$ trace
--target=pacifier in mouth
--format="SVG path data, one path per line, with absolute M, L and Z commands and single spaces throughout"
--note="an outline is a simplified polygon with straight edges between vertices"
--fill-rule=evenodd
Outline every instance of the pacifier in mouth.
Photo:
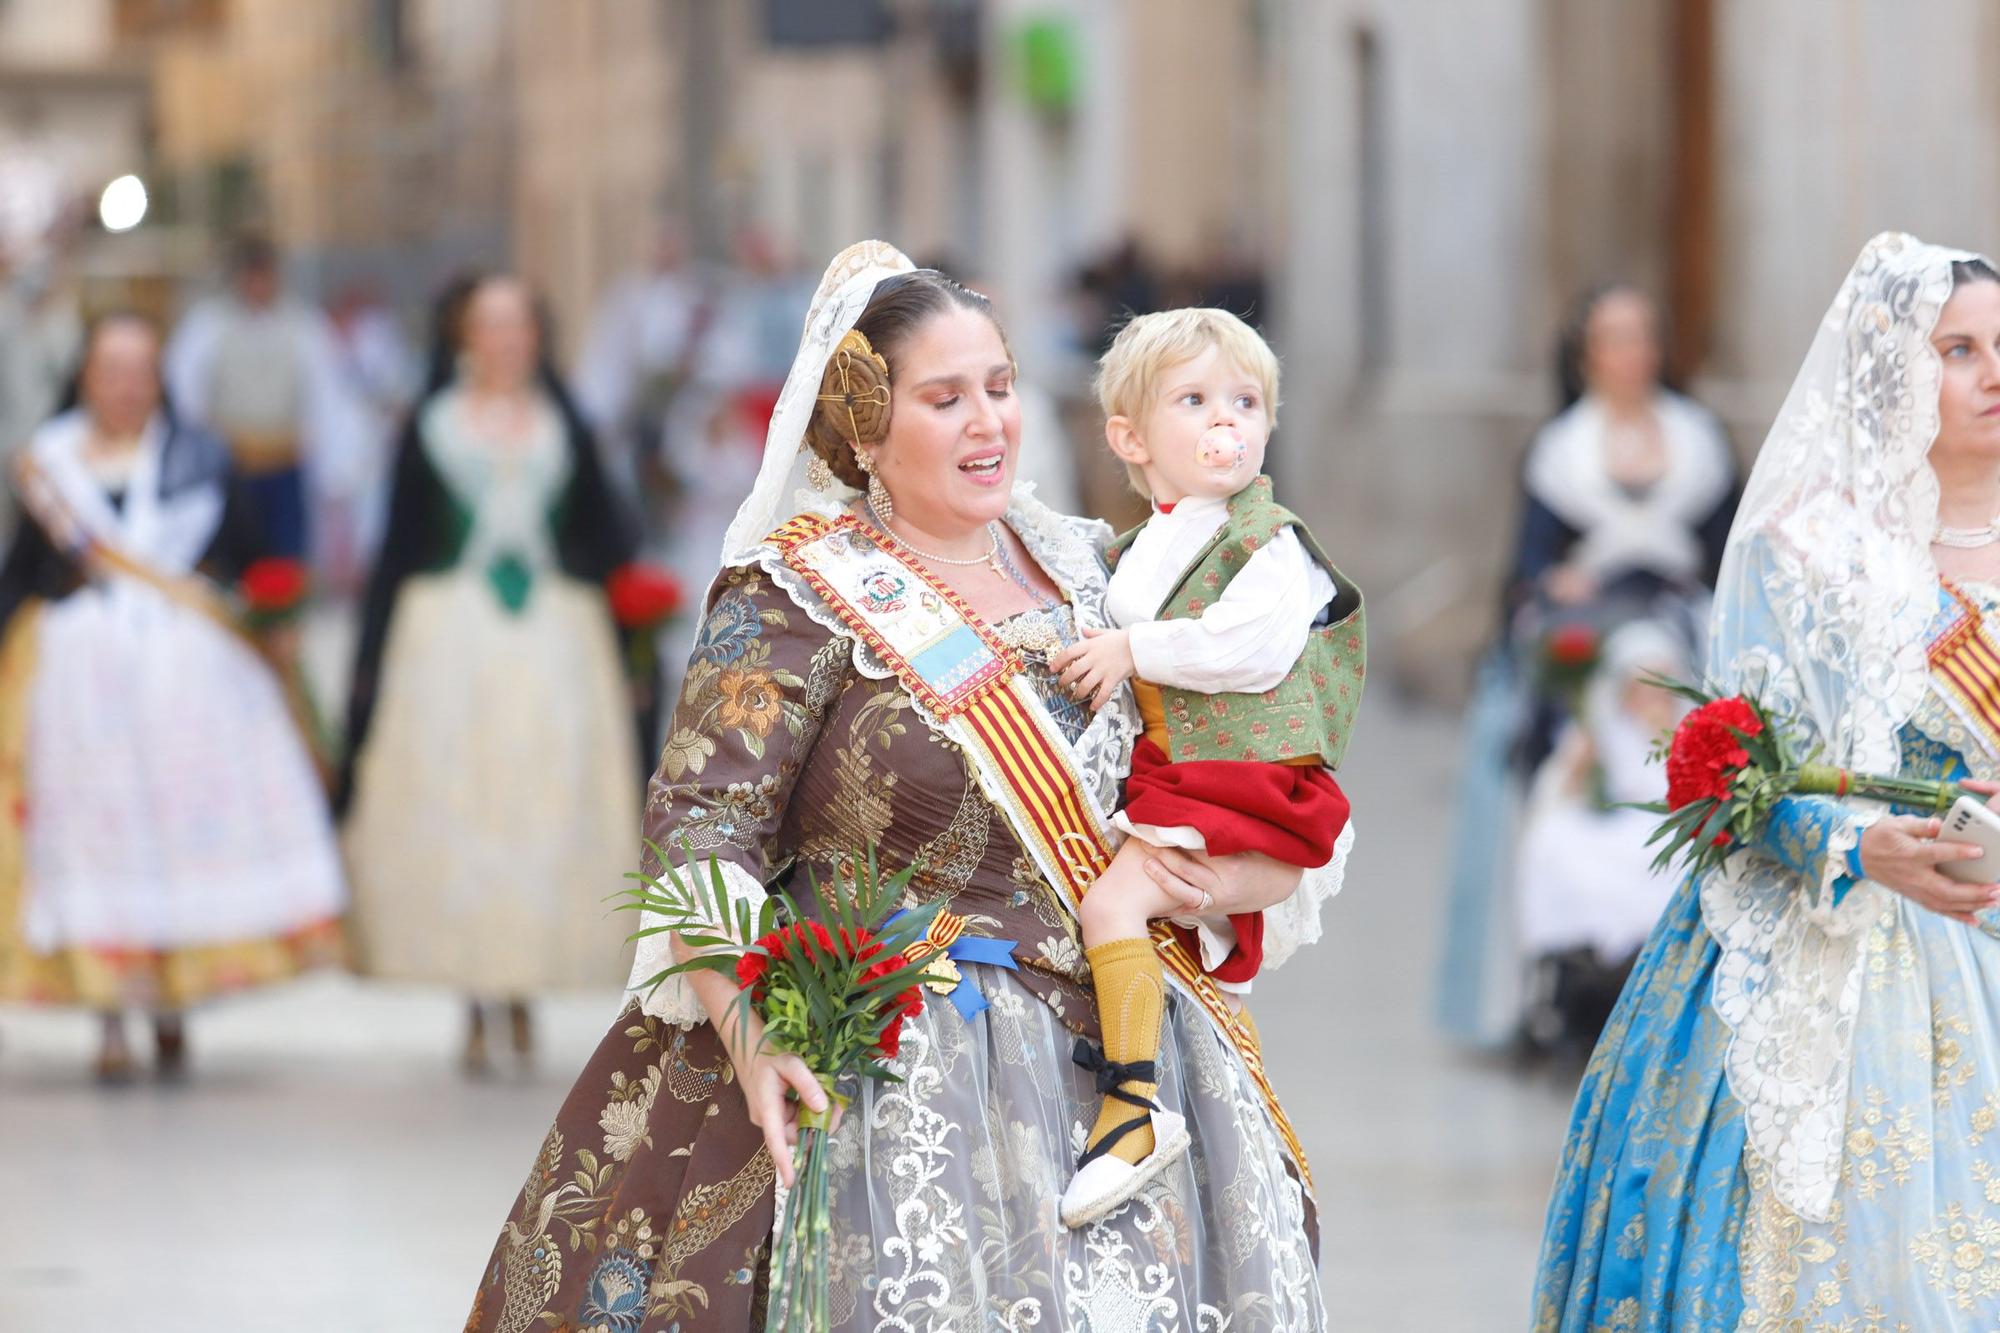
M 1247 454 L 1247 444 L 1238 430 L 1232 425 L 1216 425 L 1204 432 L 1197 444 L 1196 461 L 1199 466 L 1220 472 L 1232 471 L 1243 462 Z

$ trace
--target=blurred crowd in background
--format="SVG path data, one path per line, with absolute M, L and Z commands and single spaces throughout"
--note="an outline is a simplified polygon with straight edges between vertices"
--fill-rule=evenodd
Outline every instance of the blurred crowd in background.
M 1438 1006 L 1452 1036 L 1530 1060 L 1585 1052 L 1664 893 L 1632 809 L 1662 785 L 1647 749 L 1675 709 L 1646 679 L 1699 670 L 1706 596 L 1742 469 L 1796 359 L 1799 332 L 1863 237 L 1887 225 L 1977 247 L 2000 208 L 2000 117 L 1974 114 L 1997 21 L 1989 6 L 1940 4 L 1920 34 L 1885 0 L 1806 6 L 1576 0 L 1113 0 L 510 0 L 16 0 L 0 4 L 0 454 L 42 463 L 49 504 L 9 500 L 0 669 L 0 786 L 33 787 L 36 739 L 129 695 L 132 712 L 0 838 L 0 909 L 26 923 L 0 954 L 0 999 L 78 1003 L 106 1014 L 100 1073 L 131 1074 L 119 1009 L 152 1011 L 167 1066 L 181 1059 L 181 1006 L 340 954 L 382 973 L 452 983 L 470 996 L 465 1063 L 482 1068 L 495 1022 L 527 1050 L 534 993 L 617 972 L 617 926 L 577 930 L 629 857 L 630 814 L 731 513 L 750 483 L 817 271 L 839 245 L 875 233 L 993 297 L 1023 369 L 1023 474 L 1054 507 L 1128 522 L 1144 512 L 1105 450 L 1086 388 L 1095 358 L 1130 313 L 1208 303 L 1248 316 L 1286 359 L 1285 401 L 1269 466 L 1374 604 L 1374 716 L 1412 700 L 1468 707 Z M 264 559 L 309 569 L 310 609 L 254 637 L 265 684 L 162 674 L 156 699 L 101 668 L 50 687 L 65 634 L 82 662 L 215 657 L 200 606 L 153 618 L 106 594 L 111 537 L 151 551 L 159 572 L 237 578 Z M 320 849 L 284 871 L 285 894 L 199 926 L 153 919 L 118 938 L 118 895 L 34 914 L 32 883 L 97 875 L 51 837 L 114 856 L 117 875 L 184 855 L 191 886 L 244 870 L 276 840 Z M 214 816 L 199 847 L 147 833 L 110 847 L 103 830 L 190 817 L 188 772 L 254 772 L 198 792 L 209 804 L 318 762 L 332 801 L 279 836 Z M 157 737 L 160 788 L 99 792 L 118 743 Z M 267 754 L 222 721 L 250 691 L 256 718 L 299 725 L 305 749 Z M 196 726 L 170 687 L 213 695 L 213 719 Z M 200 953 L 221 938 L 275 944 L 240 958 Z M 490 962 L 531 934 L 546 946 L 503 969 Z M 347 946 L 324 933 L 356 903 Z M 437 855 L 486 840 L 486 859 Z

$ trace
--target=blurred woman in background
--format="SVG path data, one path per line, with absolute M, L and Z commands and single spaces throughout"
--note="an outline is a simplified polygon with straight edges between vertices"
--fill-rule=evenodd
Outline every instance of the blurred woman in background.
M 639 808 L 636 696 L 603 586 L 633 552 L 633 530 L 614 504 L 586 429 L 547 360 L 547 339 L 532 295 L 517 278 L 487 275 L 463 285 L 445 301 L 429 393 L 415 407 L 398 454 L 384 547 L 368 588 L 349 711 L 348 758 L 340 789 L 356 902 L 358 964 L 376 976 L 451 984 L 472 997 L 464 1063 L 474 1073 L 487 1068 L 485 1000 L 505 1002 L 517 1054 L 532 1049 L 528 997 L 553 988 L 615 985 L 624 974 L 619 942 L 628 929 L 605 901 L 621 887 Z
M 75 405 L 36 433 L 16 476 L 25 515 L 0 575 L 0 999 L 85 1006 L 102 1014 L 99 1076 L 121 1082 L 134 1070 L 122 1013 L 135 1008 L 152 1012 L 161 1074 L 177 1075 L 185 1059 L 183 1009 L 216 993 L 288 978 L 305 966 L 338 959 L 344 889 L 323 787 L 279 676 L 247 633 L 209 580 L 230 584 L 264 552 L 263 540 L 219 440 L 177 423 L 162 396 L 158 334 L 138 316 L 106 317 L 88 336 Z
M 1630 285 L 1610 284 L 1587 291 L 1559 339 L 1557 360 L 1562 409 L 1531 440 L 1524 465 L 1522 518 L 1504 596 L 1502 634 L 1482 665 L 1470 709 L 1439 996 L 1441 1022 L 1453 1036 L 1478 1047 L 1522 1038 L 1524 1054 L 1572 1044 L 1588 1051 L 1604 990 L 1615 996 L 1622 970 L 1600 978 L 1578 957 L 1540 967 L 1509 929 L 1513 835 L 1523 789 L 1552 749 L 1570 714 L 1577 683 L 1592 673 L 1604 645 L 1621 625 L 1644 619 L 1679 637 L 1685 657 L 1698 661 L 1709 593 L 1734 512 L 1739 473 L 1728 438 L 1710 412 L 1665 385 L 1657 311 L 1648 297 Z M 1544 1009 L 1533 1027 L 1523 1025 L 1523 983 L 1540 993 L 1577 997 L 1576 1012 Z
M 1563 606 L 1584 606 L 1608 597 L 1712 587 L 1733 512 L 1738 470 L 1727 438 L 1712 413 L 1664 385 L 1657 313 L 1646 295 L 1627 285 L 1610 285 L 1588 292 L 1561 338 L 1557 359 L 1563 410 L 1539 430 L 1528 450 L 1524 472 L 1524 504 L 1509 590 L 1514 608 L 1539 597 Z

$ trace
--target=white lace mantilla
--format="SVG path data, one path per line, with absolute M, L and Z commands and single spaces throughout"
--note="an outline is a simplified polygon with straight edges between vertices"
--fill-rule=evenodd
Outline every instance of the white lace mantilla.
M 1795 875 L 1767 866 L 1734 865 L 1708 876 L 1701 888 L 1702 917 L 1721 950 L 1712 981 L 1711 1004 L 1732 1033 L 1724 1063 L 1730 1088 L 1743 1107 L 1750 1146 L 1770 1165 L 1774 1189 L 1795 1212 L 1825 1222 L 1839 1181 L 1854 1038 L 1863 985 L 1863 954 L 1868 928 L 1897 906 L 1893 893 L 1869 881 L 1852 885 L 1837 907 L 1832 905 L 1832 881 L 1844 870 L 1848 852 L 1881 813 L 1878 808 L 1835 830 L 1828 843 L 1823 883 L 1802 886 Z
M 1929 337 L 1954 283 L 1952 264 L 1971 256 L 1888 232 L 1868 242 L 1825 316 L 1748 480 L 1717 582 L 1708 677 L 1727 689 L 1756 692 L 1774 716 L 1786 719 L 1799 752 L 1862 773 L 1893 774 L 1900 769 L 1900 733 L 1930 689 L 1925 634 L 1936 607 L 1938 574 L 1928 546 L 1938 513 L 1938 482 L 1926 459 L 1938 429 L 1942 363 Z M 1739 853 L 1700 886 L 1704 921 L 1722 951 L 1713 978 L 1711 1003 L 1732 1032 L 1725 1063 L 1730 1088 L 1743 1107 L 1749 1146 L 1769 1167 L 1772 1192 L 1805 1219 L 1827 1220 L 1839 1181 L 1868 926 L 1899 907 L 1890 891 L 1869 883 L 1856 884 L 1835 907 L 1830 886 L 1863 828 L 1880 813 L 1853 802 L 1859 817 L 1833 833 L 1822 884 L 1806 884 L 1771 858 Z

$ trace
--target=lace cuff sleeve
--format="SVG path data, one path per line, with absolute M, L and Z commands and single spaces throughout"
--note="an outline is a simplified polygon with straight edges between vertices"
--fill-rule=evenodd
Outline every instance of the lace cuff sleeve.
M 640 998 L 642 1011 L 667 1022 L 687 1027 L 706 1020 L 708 1016 L 683 975 L 672 977 L 649 989 L 645 983 L 676 962 L 671 949 L 672 934 L 664 932 L 639 938 L 628 987 Z M 732 916 L 738 903 L 747 903 L 753 920 L 769 895 L 761 883 L 735 862 L 718 860 Z M 642 929 L 660 925 L 663 921 L 656 913 L 642 913 Z M 706 862 L 698 858 L 692 873 L 707 874 Z

